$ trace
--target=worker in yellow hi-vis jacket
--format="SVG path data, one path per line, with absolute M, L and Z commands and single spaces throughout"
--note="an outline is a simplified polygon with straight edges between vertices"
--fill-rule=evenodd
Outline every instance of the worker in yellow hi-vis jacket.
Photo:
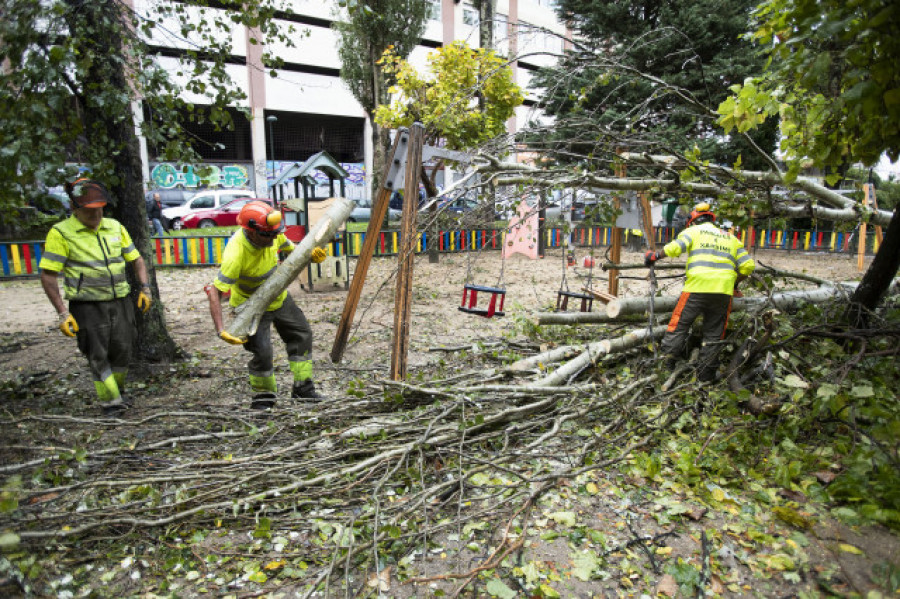
M 232 345 L 241 345 L 253 355 L 248 364 L 250 385 L 254 395 L 251 408 L 267 408 L 273 406 L 277 389 L 271 331 L 273 325 L 286 345 L 290 369 L 293 376 L 291 397 L 320 400 L 324 398 L 316 389 L 312 376 L 312 331 L 304 314 L 285 290 L 269 305 L 255 332 L 247 338 L 234 337 L 224 330 L 221 302 L 230 293 L 229 303 L 233 308 L 241 305 L 274 273 L 278 265 L 278 252 L 293 252 L 295 245 L 284 236 L 281 213 L 269 204 L 261 201 L 251 201 L 243 206 L 237 218 L 240 226 L 226 246 L 219 271 L 214 282 L 206 287 L 212 319 L 219 337 Z M 312 262 L 320 264 L 327 256 L 322 248 L 314 248 L 311 255 Z
M 694 320 L 703 315 L 703 345 L 700 355 L 699 381 L 712 381 L 716 378 L 720 340 L 724 338 L 731 307 L 732 298 L 739 283 L 753 272 L 755 264 L 738 239 L 715 226 L 716 217 L 708 203 L 704 202 L 695 206 L 685 229 L 660 251 L 645 253 L 645 265 L 650 266 L 663 257 L 676 257 L 687 251 L 686 282 L 670 321 L 662 345 L 663 351 L 669 355 L 669 364 L 674 366 L 674 361 L 683 355 L 687 335 Z
M 108 203 L 108 192 L 101 183 L 88 179 L 80 179 L 65 186 L 73 208 L 72 216 L 53 226 L 48 233 L 40 263 L 42 288 L 59 315 L 59 328 L 64 335 L 77 338 L 78 348 L 88 359 L 96 391 L 105 412 L 118 412 L 130 406 L 128 399 L 123 395 L 125 380 L 130 361 L 135 328 L 134 310 L 129 297 L 131 289 L 126 277 L 126 263 L 131 263 L 141 287 L 136 304 L 144 312 L 148 311 L 152 302 L 145 264 L 124 226 L 114 219 L 103 217 L 103 207 Z M 67 309 L 56 280 L 61 272 L 63 277 L 63 289 L 69 304 Z

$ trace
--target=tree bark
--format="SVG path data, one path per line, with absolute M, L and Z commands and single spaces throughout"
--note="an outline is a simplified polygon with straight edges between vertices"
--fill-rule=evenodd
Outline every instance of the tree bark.
M 900 205 L 895 210 L 877 253 L 853 295 L 851 296 L 847 314 L 848 321 L 857 328 L 865 328 L 868 324 L 868 314 L 874 310 L 893 282 L 900 266 Z M 861 238 L 860 243 L 866 243 Z
M 135 309 L 137 333 L 135 340 L 135 356 L 139 361 L 154 362 L 169 362 L 180 356 L 181 351 L 168 333 L 156 283 L 155 260 L 151 247 L 144 195 L 139 144 L 135 130 L 134 113 L 130 109 L 124 114 L 115 114 L 89 103 L 84 104 L 85 131 L 103 130 L 117 151 L 111 157 L 118 180 L 105 181 L 112 196 L 111 211 L 114 218 L 124 225 L 145 262 L 154 300 L 151 309 L 145 314 Z M 99 32 L 92 42 L 106 45 L 105 60 L 96 61 L 91 65 L 87 81 L 106 81 L 106 85 L 119 90 L 123 97 L 133 97 L 133 92 L 129 85 L 122 64 L 112 58 L 126 56 L 126 44 L 116 23 L 121 19 L 121 5 L 115 2 L 97 2 L 85 4 L 79 2 L 76 7 L 91 20 L 91 27 Z M 131 269 L 127 270 L 132 289 L 131 298 L 136 302 L 140 287 Z
M 626 334 L 616 339 L 599 341 L 588 345 L 586 350 L 574 359 L 567 362 L 557 370 L 532 385 L 540 387 L 555 386 L 568 384 L 568 380 L 592 364 L 597 362 L 601 357 L 613 353 L 621 352 L 635 347 L 653 338 L 661 337 L 667 329 L 667 325 L 659 325 L 651 329 L 643 328 Z
M 235 337 L 242 338 L 255 333 L 260 317 L 271 303 L 298 275 L 309 263 L 312 250 L 332 239 L 339 228 L 349 217 L 353 207 L 353 202 L 345 198 L 338 199 L 288 257 L 264 283 L 251 295 L 249 299 L 236 309 L 237 314 L 233 321 L 225 328 L 226 332 Z

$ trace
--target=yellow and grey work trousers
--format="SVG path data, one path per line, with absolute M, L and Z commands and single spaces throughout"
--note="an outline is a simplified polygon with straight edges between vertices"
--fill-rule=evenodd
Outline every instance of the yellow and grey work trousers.
M 703 345 L 700 352 L 699 363 L 701 372 L 710 375 L 715 373 L 718 364 L 717 360 L 721 347 L 720 341 L 724 338 L 731 309 L 732 296 L 728 294 L 712 293 L 683 292 L 671 317 L 662 345 L 663 352 L 679 359 L 684 354 L 686 340 L 692 324 L 697 318 L 703 316 Z
M 289 293 L 281 306 L 276 310 L 266 312 L 262 317 L 254 335 L 249 336 L 248 341 L 242 346 L 253 355 L 248 363 L 250 384 L 254 392 L 278 391 L 274 371 L 274 353 L 271 335 L 271 329 L 273 325 L 286 346 L 294 383 L 298 383 L 312 379 L 312 331 L 303 313 L 293 300 Z
M 96 393 L 101 401 L 106 402 L 121 398 L 131 357 L 135 327 L 134 307 L 129 297 L 106 301 L 69 301 L 69 311 L 78 324 L 77 341 L 79 350 L 87 357 L 92 375 Z

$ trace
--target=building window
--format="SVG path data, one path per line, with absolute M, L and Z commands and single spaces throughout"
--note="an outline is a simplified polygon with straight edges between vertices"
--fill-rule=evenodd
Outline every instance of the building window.
M 427 17 L 429 20 L 441 22 L 441 0 L 428 0 L 428 10 Z
M 463 11 L 463 24 L 470 26 L 478 26 L 479 22 L 479 13 L 472 7 L 468 6 L 464 6 Z
M 493 24 L 493 36 L 495 44 L 507 40 L 509 36 L 508 27 L 508 19 L 507 15 L 501 14 L 495 14 Z

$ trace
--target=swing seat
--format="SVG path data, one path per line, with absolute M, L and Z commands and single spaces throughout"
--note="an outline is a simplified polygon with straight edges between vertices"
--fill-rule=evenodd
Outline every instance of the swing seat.
M 564 312 L 568 311 L 568 304 L 570 298 L 581 301 L 580 306 L 580 312 L 591 312 L 592 308 L 593 296 L 591 295 L 573 292 L 566 290 L 559 290 L 557 295 L 556 312 Z
M 464 285 L 461 305 L 457 308 L 463 312 L 478 315 L 487 318 L 491 318 L 495 316 L 500 317 L 504 316 L 503 308 L 505 299 L 505 289 L 501 288 L 489 287 L 470 284 Z M 490 299 L 486 308 L 478 306 L 478 296 L 479 292 L 490 294 Z

